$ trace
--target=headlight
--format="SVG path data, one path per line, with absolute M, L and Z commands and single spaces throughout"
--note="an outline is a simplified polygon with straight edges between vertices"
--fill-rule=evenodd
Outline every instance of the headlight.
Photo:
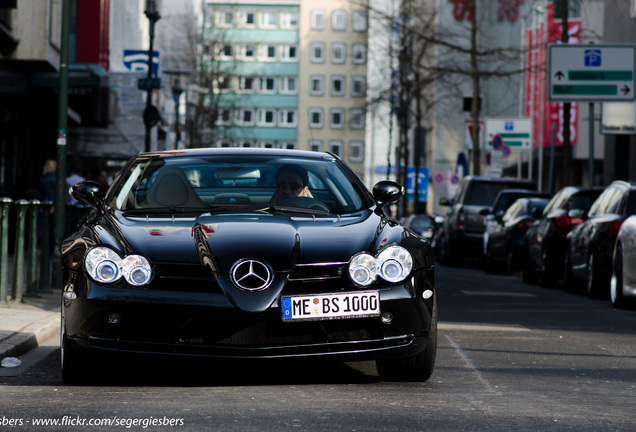
M 147 284 L 150 280 L 152 276 L 152 270 L 147 259 L 139 255 L 129 255 L 122 259 L 118 253 L 107 247 L 97 247 L 92 249 L 87 253 L 84 261 L 86 270 L 92 279 L 98 282 L 105 283 L 110 283 L 115 282 L 123 276 L 130 285 L 139 286 Z
M 363 286 L 367 286 L 373 283 L 378 275 L 388 282 L 395 283 L 402 281 L 408 277 L 413 267 L 413 260 L 411 255 L 403 246 L 393 245 L 383 250 L 375 257 L 367 253 L 361 253 L 354 256 L 349 263 L 349 275 L 351 279 L 356 285 Z
M 380 276 L 384 279 L 390 282 L 399 282 L 407 278 L 411 271 L 413 266 L 413 262 L 412 257 L 408 251 L 402 247 L 397 245 L 395 246 L 391 246 L 385 249 L 378 255 L 377 262 Z
M 354 283 L 361 286 L 366 286 L 374 282 L 376 278 L 377 271 L 375 259 L 373 256 L 366 253 L 360 253 L 352 258 L 349 265 L 349 274 Z

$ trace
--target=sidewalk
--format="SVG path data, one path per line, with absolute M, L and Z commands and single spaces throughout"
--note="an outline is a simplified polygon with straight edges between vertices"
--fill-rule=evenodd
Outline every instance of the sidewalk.
M 0 304 L 0 361 L 6 357 L 19 357 L 37 346 L 44 341 L 58 334 L 60 326 L 60 292 L 53 292 L 49 293 L 41 293 L 36 297 L 24 297 L 23 302 L 10 301 L 6 304 Z

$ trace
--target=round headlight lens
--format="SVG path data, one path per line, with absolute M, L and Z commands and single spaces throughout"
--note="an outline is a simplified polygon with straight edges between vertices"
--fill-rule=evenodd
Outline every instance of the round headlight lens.
M 124 277 L 128 283 L 134 286 L 146 285 L 151 279 L 152 273 L 150 265 L 147 259 L 138 255 L 128 255 L 123 261 L 123 273 Z
M 85 257 L 85 266 L 88 273 L 95 281 L 105 283 L 110 283 L 120 279 L 122 272 L 122 261 L 119 255 L 112 249 L 104 247 L 99 247 L 90 250 Z
M 369 285 L 375 281 L 377 273 L 376 261 L 374 257 L 366 253 L 361 253 L 352 258 L 349 264 L 349 273 L 350 277 L 354 283 L 361 286 L 365 286 Z
M 413 267 L 413 260 L 411 254 L 404 248 L 402 246 L 394 245 L 386 248 L 378 255 L 377 262 L 380 276 L 389 282 L 393 283 L 402 281 L 408 277 Z

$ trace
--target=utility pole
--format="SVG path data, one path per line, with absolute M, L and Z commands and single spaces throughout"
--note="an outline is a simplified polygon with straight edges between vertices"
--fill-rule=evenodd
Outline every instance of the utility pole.
M 154 39 L 154 34 L 155 24 L 161 17 L 158 10 L 157 11 L 155 0 L 146 0 L 146 9 L 144 12 L 149 21 L 149 39 L 148 62 L 147 81 L 150 82 L 153 76 Z M 160 115 L 156 107 L 152 103 L 152 88 L 147 89 L 146 106 L 143 113 L 143 118 L 145 126 L 145 140 L 144 151 L 149 153 L 151 145 L 151 130 L 159 121 Z
M 65 233 L 65 217 L 67 189 L 66 182 L 67 138 L 68 92 L 69 33 L 70 17 L 69 0 L 62 0 L 62 18 L 59 78 L 58 123 L 56 178 L 56 191 L 54 221 L 55 233 L 55 244 L 53 260 L 53 276 L 52 280 L 53 288 L 61 288 L 61 246 Z
M 563 179 L 564 185 L 570 185 L 573 183 L 572 166 L 572 149 L 570 135 L 570 127 L 571 105 L 570 101 L 563 104 L 563 167 Z M 562 43 L 567 44 L 569 40 L 568 7 L 568 0 L 561 0 L 562 28 L 561 39 Z

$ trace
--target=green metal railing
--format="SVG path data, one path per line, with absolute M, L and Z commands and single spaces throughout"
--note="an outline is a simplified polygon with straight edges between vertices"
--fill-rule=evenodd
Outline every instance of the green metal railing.
M 51 220 L 52 202 L 34 200 L 28 201 L 23 199 L 15 201 L 9 198 L 0 198 L 0 304 L 7 304 L 9 299 L 20 302 L 24 301 L 24 297 L 37 297 L 40 293 L 51 292 L 51 237 L 52 231 Z M 15 228 L 13 256 L 11 256 L 9 249 L 11 228 Z M 79 208 L 72 214 L 76 215 L 74 222 L 78 222 L 80 213 L 85 213 L 85 208 Z M 69 232 L 75 226 L 67 226 L 65 231 Z M 15 214 L 15 221 L 10 220 Z

